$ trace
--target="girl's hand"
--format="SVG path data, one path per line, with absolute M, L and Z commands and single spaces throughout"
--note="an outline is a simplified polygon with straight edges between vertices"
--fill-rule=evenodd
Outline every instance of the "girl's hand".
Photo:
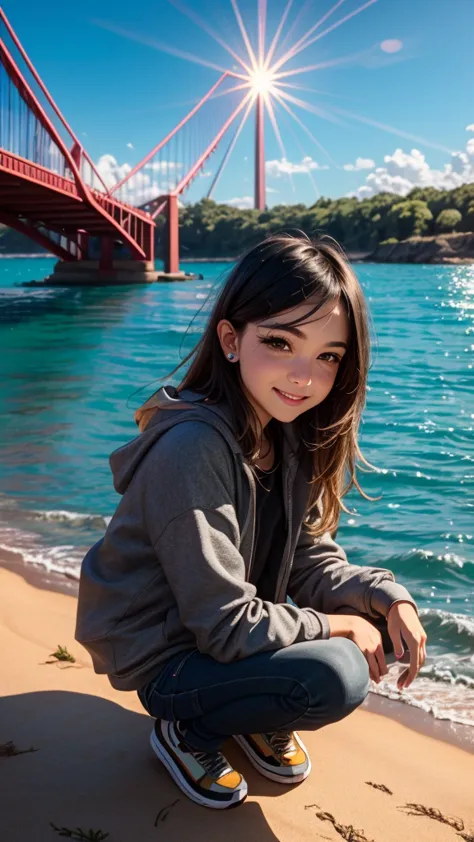
M 389 671 L 386 664 L 381 634 L 370 622 L 361 617 L 353 616 L 351 619 L 351 626 L 350 633 L 346 636 L 356 643 L 364 655 L 368 663 L 370 678 L 378 684 Z
M 345 637 L 353 641 L 359 648 L 366 658 L 369 668 L 370 678 L 378 684 L 388 672 L 383 647 L 381 634 L 375 626 L 362 617 L 353 615 L 344 615 L 327 615 L 330 628 L 330 637 Z
M 399 690 L 405 689 L 410 685 L 425 662 L 426 658 L 426 644 L 427 636 L 421 624 L 414 606 L 410 603 L 397 602 L 391 607 L 387 616 L 388 631 L 393 644 L 395 656 L 402 657 L 404 650 L 402 636 L 410 653 L 410 667 L 402 672 L 398 679 L 397 684 Z

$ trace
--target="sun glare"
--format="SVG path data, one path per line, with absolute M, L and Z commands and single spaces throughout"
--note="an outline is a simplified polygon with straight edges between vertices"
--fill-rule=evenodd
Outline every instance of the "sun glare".
M 283 46 L 295 29 L 303 10 L 312 5 L 311 0 L 305 0 L 286 33 L 281 37 L 295 0 L 288 0 L 268 50 L 266 31 L 268 0 L 257 0 L 258 18 L 258 38 L 254 49 L 255 37 L 249 37 L 239 6 L 240 0 L 230 0 L 247 54 L 244 59 L 202 18 L 192 9 L 185 6 L 186 0 L 169 0 L 179 10 L 196 23 L 230 54 L 236 64 L 230 69 L 198 56 L 152 40 L 142 39 L 116 26 L 100 24 L 117 33 L 152 46 L 164 52 L 213 69 L 237 81 L 236 85 L 212 95 L 218 97 L 239 91 L 246 92 L 227 125 L 243 110 L 243 116 L 208 192 L 209 199 L 219 179 L 240 134 L 255 105 L 259 106 L 263 132 L 264 115 L 268 115 L 284 161 L 288 159 L 278 123 L 280 118 L 286 120 L 293 134 L 292 122 L 296 123 L 334 167 L 338 166 L 330 154 L 290 106 L 295 106 L 326 120 L 341 124 L 341 117 L 352 119 L 428 146 L 446 151 L 446 147 L 363 116 L 332 105 L 320 106 L 292 94 L 288 89 L 299 90 L 328 95 L 332 92 L 316 90 L 287 80 L 297 75 L 358 62 L 366 56 L 367 50 L 338 58 L 287 68 L 288 64 L 308 48 L 374 5 L 379 0 L 363 0 L 359 6 L 328 25 L 329 19 L 348 0 L 333 0 L 334 4 L 291 46 L 283 50 Z M 404 43 L 392 37 L 376 44 L 383 53 L 396 53 L 403 49 Z M 311 159 L 295 134 L 305 160 Z M 201 106 L 199 102 L 191 114 Z M 221 83 L 223 76 L 212 90 Z M 314 176 L 308 171 L 312 182 Z
M 272 72 L 263 68 L 259 68 L 250 74 L 250 83 L 252 88 L 255 93 L 262 94 L 272 91 L 273 76 Z

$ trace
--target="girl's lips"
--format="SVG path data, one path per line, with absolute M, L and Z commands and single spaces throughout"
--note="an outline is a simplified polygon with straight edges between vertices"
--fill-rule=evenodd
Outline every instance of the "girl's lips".
M 294 399 L 286 397 L 280 390 L 274 387 L 275 392 L 276 392 L 282 401 L 289 405 L 297 406 L 304 402 L 308 398 L 304 397 L 298 399 Z

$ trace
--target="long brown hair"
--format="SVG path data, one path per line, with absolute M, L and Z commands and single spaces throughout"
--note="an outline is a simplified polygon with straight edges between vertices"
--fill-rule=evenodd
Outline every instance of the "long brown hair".
M 217 331 L 219 321 L 229 320 L 238 334 L 244 331 L 248 323 L 261 321 L 298 305 L 310 297 L 317 302 L 304 321 L 329 301 L 338 300 L 345 306 L 350 326 L 348 349 L 342 360 L 331 392 L 320 404 L 299 416 L 293 423 L 303 451 L 312 453 L 312 481 L 306 525 L 313 536 L 317 537 L 327 530 L 334 533 L 338 526 L 341 508 L 349 512 L 342 499 L 354 485 L 365 499 L 372 499 L 360 487 L 355 471 L 362 467 L 356 464 L 357 458 L 372 469 L 358 447 L 359 426 L 365 404 L 370 352 L 368 316 L 363 293 L 355 274 L 337 243 L 330 238 L 311 239 L 305 235 L 278 234 L 270 237 L 252 249 L 239 260 L 220 290 L 203 334 L 195 347 L 168 376 L 173 375 L 192 357 L 192 363 L 177 389 L 190 389 L 204 395 L 210 403 L 228 402 L 234 419 L 236 436 L 251 466 L 257 460 L 261 446 L 262 428 L 256 412 L 245 395 L 239 365 L 230 365 L 222 351 Z M 142 431 L 155 410 L 143 409 L 136 412 L 135 419 Z M 299 324 L 301 318 L 285 324 Z

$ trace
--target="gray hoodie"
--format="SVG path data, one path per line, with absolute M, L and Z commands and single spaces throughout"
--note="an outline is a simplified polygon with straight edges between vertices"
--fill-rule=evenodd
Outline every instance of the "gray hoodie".
M 342 548 L 327 533 L 314 540 L 302 526 L 307 507 L 311 469 L 309 457 L 301 454 L 292 424 L 284 424 L 282 464 L 288 537 L 282 555 L 273 602 L 261 600 L 249 578 L 253 558 L 256 515 L 256 490 L 254 476 L 234 435 L 228 404 L 206 404 L 202 395 L 165 386 L 146 403 L 159 408 L 143 432 L 110 456 L 115 489 L 122 497 L 103 538 L 92 547 L 83 560 L 80 582 L 76 637 L 91 654 L 96 673 L 106 673 L 116 689 L 135 690 L 146 684 L 159 670 L 165 660 L 185 649 L 195 648 L 224 663 L 309 640 L 329 638 L 328 614 L 336 612 L 361 613 L 376 618 L 386 615 L 392 603 L 401 599 L 416 603 L 389 570 L 349 564 Z M 285 602 L 288 594 L 295 604 Z

